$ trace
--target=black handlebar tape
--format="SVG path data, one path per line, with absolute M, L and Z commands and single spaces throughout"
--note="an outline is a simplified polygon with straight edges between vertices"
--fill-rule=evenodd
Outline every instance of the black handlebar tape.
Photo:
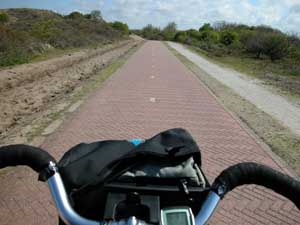
M 50 161 L 55 162 L 56 162 L 54 158 L 47 152 L 39 148 L 27 145 L 10 145 L 6 146 L 0 147 L 0 168 L 4 168 L 10 166 L 16 166 L 23 165 L 31 167 L 34 170 L 39 173 L 41 171 L 47 167 Z
M 230 167 L 226 169 L 218 176 L 214 182 L 213 187 L 218 188 L 221 184 L 225 188 L 225 192 L 223 196 L 228 192 L 232 190 L 236 187 L 246 184 L 254 184 L 263 186 L 272 190 L 279 194 L 284 196 L 290 200 L 300 209 L 300 182 L 289 176 L 275 170 L 270 167 L 255 163 L 248 162 L 250 163 L 241 163 Z

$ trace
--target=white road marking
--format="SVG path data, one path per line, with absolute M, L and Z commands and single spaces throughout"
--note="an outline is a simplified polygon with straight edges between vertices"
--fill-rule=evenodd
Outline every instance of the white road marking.
M 153 103 L 156 102 L 156 98 L 152 97 L 149 99 L 151 103 L 152 101 Z

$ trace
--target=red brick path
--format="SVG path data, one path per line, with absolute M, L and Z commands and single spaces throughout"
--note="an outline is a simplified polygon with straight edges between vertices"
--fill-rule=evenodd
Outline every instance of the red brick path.
M 160 42 L 147 42 L 135 55 L 100 88 L 94 93 L 89 98 L 72 117 L 65 121 L 62 127 L 54 134 L 47 138 L 43 146 L 58 158 L 62 156 L 63 152 L 77 143 L 108 139 L 147 138 L 163 130 L 175 127 L 182 127 L 190 131 L 202 150 L 204 171 L 211 181 L 227 166 L 244 161 L 254 161 L 266 164 L 278 169 L 283 169 L 270 156 L 212 96 L 198 79 L 193 76 Z M 36 181 L 36 175 L 28 170 L 18 168 L 0 176 L 0 225 L 14 224 L 18 225 L 31 224 L 56 224 L 56 213 L 46 186 Z M 296 224 L 300 219 L 300 214 L 293 205 L 285 199 L 263 188 L 254 186 L 248 186 L 237 189 L 230 193 L 220 205 L 210 224 Z

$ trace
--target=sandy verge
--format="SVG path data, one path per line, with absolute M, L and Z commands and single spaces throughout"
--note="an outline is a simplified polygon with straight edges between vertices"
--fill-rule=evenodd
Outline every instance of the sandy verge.
M 49 115 L 62 110 L 70 103 L 63 101 L 84 83 L 112 62 L 126 53 L 138 43 L 136 40 L 127 40 L 111 45 L 95 49 L 85 49 L 71 54 L 67 54 L 60 57 L 36 63 L 26 64 L 0 70 L 0 144 L 17 143 L 27 143 L 27 139 L 26 134 L 31 132 L 34 128 L 35 130 L 33 121 L 46 114 Z M 45 120 L 51 120 L 51 117 Z

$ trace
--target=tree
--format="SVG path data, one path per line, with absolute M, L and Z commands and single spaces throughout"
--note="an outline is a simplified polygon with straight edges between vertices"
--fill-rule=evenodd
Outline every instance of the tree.
M 177 24 L 175 22 L 172 22 L 168 23 L 166 27 L 163 29 L 162 34 L 165 40 L 169 40 L 169 41 L 173 40 L 177 31 Z
M 199 29 L 200 32 L 205 31 L 212 31 L 213 29 L 210 24 L 211 23 L 203 23 L 205 24 L 201 27 Z

